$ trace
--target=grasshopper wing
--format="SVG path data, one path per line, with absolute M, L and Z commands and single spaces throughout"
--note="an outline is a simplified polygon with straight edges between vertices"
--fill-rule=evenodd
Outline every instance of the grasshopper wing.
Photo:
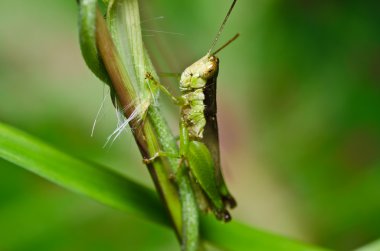
M 197 141 L 190 141 L 189 143 L 187 157 L 191 171 L 191 172 L 198 183 L 211 202 L 213 206 L 214 212 L 217 218 L 226 221 L 230 221 L 231 217 L 229 213 L 226 209 L 221 194 L 218 189 L 215 174 L 215 169 L 213 159 L 206 145 L 201 142 Z
M 217 112 L 217 103 L 216 99 L 217 87 L 217 82 L 218 70 L 214 76 L 207 81 L 204 91 L 205 97 L 205 113 L 206 125 L 204 131 L 203 142 L 209 150 L 213 158 L 215 165 L 215 172 L 217 184 L 218 189 L 222 196 L 224 203 L 229 205 L 232 208 L 236 207 L 236 201 L 233 197 L 228 190 L 223 177 L 221 166 L 220 156 L 219 141 L 218 131 Z

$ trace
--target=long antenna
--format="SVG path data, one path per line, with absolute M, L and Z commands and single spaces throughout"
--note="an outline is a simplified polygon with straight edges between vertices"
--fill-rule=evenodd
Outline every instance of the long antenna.
M 222 46 L 214 52 L 213 51 L 212 55 L 215 55 L 231 43 L 238 38 L 240 34 L 238 32 L 236 35 L 229 40 Z
M 209 55 L 216 44 L 221 34 L 228 19 L 233 9 L 235 4 L 236 4 L 237 0 L 234 0 L 225 18 L 222 23 L 216 36 L 208 52 Z

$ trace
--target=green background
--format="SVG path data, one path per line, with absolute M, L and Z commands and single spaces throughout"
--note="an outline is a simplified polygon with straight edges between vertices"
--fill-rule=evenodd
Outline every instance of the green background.
M 292 238 L 340 250 L 349 250 L 380 237 L 380 17 L 378 13 L 380 4 L 375 1 L 270 1 L 266 0 L 246 1 L 239 0 L 218 44 L 226 41 L 237 32 L 241 34 L 240 38 L 219 54 L 221 63 L 218 85 L 218 109 L 224 173 L 240 206 L 232 212 L 235 218 L 257 227 Z M 148 173 L 143 165 L 131 135 L 127 131 L 111 145 L 104 148 L 106 140 L 116 127 L 115 112 L 109 99 L 107 89 L 86 67 L 80 53 L 77 32 L 77 8 L 74 1 L 13 0 L 0 2 L 0 97 L 0 120 L 22 129 L 73 155 L 90 159 L 116 169 L 152 188 Z M 0 250 L 178 250 L 179 246 L 171 230 L 116 211 L 64 190 L 0 159 Z M 230 1 L 203 0 L 187 1 L 152 0 L 141 2 L 144 38 L 160 72 L 179 72 L 206 53 L 228 8 Z M 90 131 L 104 96 L 106 101 L 99 117 L 93 138 Z M 175 131 L 177 108 L 169 106 L 167 114 Z M 177 89 L 175 79 L 162 79 L 174 93 Z

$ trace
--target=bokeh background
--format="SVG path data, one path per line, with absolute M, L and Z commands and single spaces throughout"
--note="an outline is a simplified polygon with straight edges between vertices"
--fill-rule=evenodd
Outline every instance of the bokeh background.
M 224 172 L 232 191 L 238 199 L 239 206 L 233 213 L 233 217 L 253 226 L 292 238 L 339 250 L 349 250 L 380 237 L 380 1 L 325 1 L 303 0 L 275 1 L 265 0 L 241 1 L 237 3 L 220 41 L 226 41 L 238 31 L 242 37 L 219 54 L 221 61 L 218 86 L 219 118 Z M 75 1 L 12 0 L 0 2 L 0 97 L 0 120 L 26 131 L 73 155 L 93 160 L 120 171 L 146 185 L 152 187 L 148 173 L 143 165 L 131 135 L 125 133 L 109 147 L 103 147 L 107 138 L 116 127 L 115 113 L 103 84 L 91 74 L 82 60 L 77 37 L 77 9 Z M 178 250 L 179 246 L 171 230 L 111 209 L 83 197 L 64 190 L 10 163 L 0 160 L 0 250 L 55 250 Z M 179 73 L 191 63 L 205 54 L 228 8 L 230 1 L 202 0 L 184 1 L 153 0 L 140 2 L 145 40 L 159 71 Z M 174 129 L 176 126 L 176 108 L 168 106 L 166 110 Z M 104 97 L 106 98 L 92 137 L 91 133 L 94 120 Z M 171 90 L 176 91 L 175 80 L 165 79 Z

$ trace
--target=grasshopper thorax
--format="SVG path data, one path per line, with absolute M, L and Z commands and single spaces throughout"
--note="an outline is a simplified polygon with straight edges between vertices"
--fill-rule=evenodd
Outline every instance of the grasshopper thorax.
M 188 131 L 190 137 L 194 139 L 201 139 L 203 136 L 203 132 L 206 122 L 204 111 L 205 107 L 204 104 L 205 96 L 203 92 L 209 79 L 217 75 L 219 64 L 219 59 L 214 55 L 207 54 L 207 55 L 203 57 L 185 69 L 181 76 L 180 85 L 180 89 L 182 93 L 181 98 L 184 103 L 181 110 L 181 115 Z

